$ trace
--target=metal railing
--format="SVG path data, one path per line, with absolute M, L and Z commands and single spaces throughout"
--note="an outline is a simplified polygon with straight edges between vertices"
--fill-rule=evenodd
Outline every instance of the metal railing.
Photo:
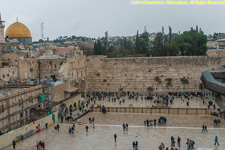
M 107 113 L 108 112 L 125 113 L 153 113 L 170 114 L 209 114 L 209 110 L 206 108 L 156 108 L 138 107 L 105 107 Z M 102 112 L 102 107 L 95 107 L 90 110 L 93 112 Z

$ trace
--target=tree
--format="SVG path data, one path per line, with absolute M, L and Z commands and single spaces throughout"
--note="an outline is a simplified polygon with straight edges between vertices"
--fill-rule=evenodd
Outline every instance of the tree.
M 156 37 L 153 43 L 153 56 L 166 56 L 166 53 L 165 48 L 163 42 L 163 36 L 161 32 L 160 32 L 156 34 Z
M 171 40 L 170 49 L 174 50 L 173 51 L 172 55 L 176 55 L 179 54 L 185 56 L 193 56 L 202 55 L 206 55 L 207 47 L 206 45 L 207 41 L 207 37 L 202 31 L 200 32 L 197 31 L 192 29 L 193 30 L 187 31 L 186 31 L 182 34 L 179 36 L 175 37 Z
M 96 40 L 98 41 L 94 43 L 93 54 L 94 55 L 103 55 L 103 48 L 100 40 Z
M 135 53 L 138 54 L 140 54 L 144 56 L 150 56 L 150 48 L 149 43 L 150 45 L 148 33 L 146 32 L 144 32 L 139 38 L 137 33 L 136 44 L 135 42 L 136 46 Z
M 135 45 L 135 53 L 139 53 L 140 49 L 139 37 L 138 32 L 137 30 L 136 40 Z
M 93 55 L 98 55 L 98 51 L 96 42 L 95 41 L 93 51 Z

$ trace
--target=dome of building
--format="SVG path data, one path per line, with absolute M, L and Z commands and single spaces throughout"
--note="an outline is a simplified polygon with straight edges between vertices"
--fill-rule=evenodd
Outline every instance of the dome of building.
M 7 28 L 5 36 L 7 37 L 5 38 L 31 38 L 31 34 L 29 29 L 23 24 L 19 22 L 16 22 L 12 24 Z

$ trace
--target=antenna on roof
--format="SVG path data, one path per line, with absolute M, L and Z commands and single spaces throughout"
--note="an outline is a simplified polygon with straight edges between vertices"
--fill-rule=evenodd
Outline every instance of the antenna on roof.
M 18 16 L 17 18 L 17 23 L 18 21 Z
M 44 39 L 44 33 L 43 35 L 44 29 L 44 23 L 42 21 L 41 26 L 41 37 L 43 41 Z

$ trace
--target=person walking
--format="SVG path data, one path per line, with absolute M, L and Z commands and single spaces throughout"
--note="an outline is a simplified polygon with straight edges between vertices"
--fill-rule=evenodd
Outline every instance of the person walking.
M 128 124 L 126 124 L 126 131 L 128 131 Z
M 114 135 L 114 139 L 116 143 L 117 136 L 116 132 Z
M 135 144 L 136 146 L 136 150 L 138 150 L 138 142 L 137 140 Z
M 15 139 L 14 141 L 13 139 L 12 146 L 13 144 L 13 149 L 15 149 L 16 143 Z
M 181 138 L 178 136 L 177 143 L 178 143 L 178 147 L 180 147 Z
M 86 130 L 86 132 L 88 132 L 88 128 L 89 128 L 86 124 L 86 128 L 85 126 Z
M 45 124 L 46 129 L 48 129 L 48 123 Z
M 59 124 L 57 124 L 57 129 L 59 133 L 59 128 L 60 128 Z
M 215 144 L 214 145 L 218 144 L 219 147 L 218 139 L 217 135 L 216 137 L 215 135 Z
M 136 144 L 134 140 L 132 144 L 133 146 L 133 150 L 136 150 Z
M 124 122 L 122 126 L 123 126 L 123 131 L 125 131 L 126 127 Z
M 75 131 L 75 124 L 73 124 L 72 130 Z

